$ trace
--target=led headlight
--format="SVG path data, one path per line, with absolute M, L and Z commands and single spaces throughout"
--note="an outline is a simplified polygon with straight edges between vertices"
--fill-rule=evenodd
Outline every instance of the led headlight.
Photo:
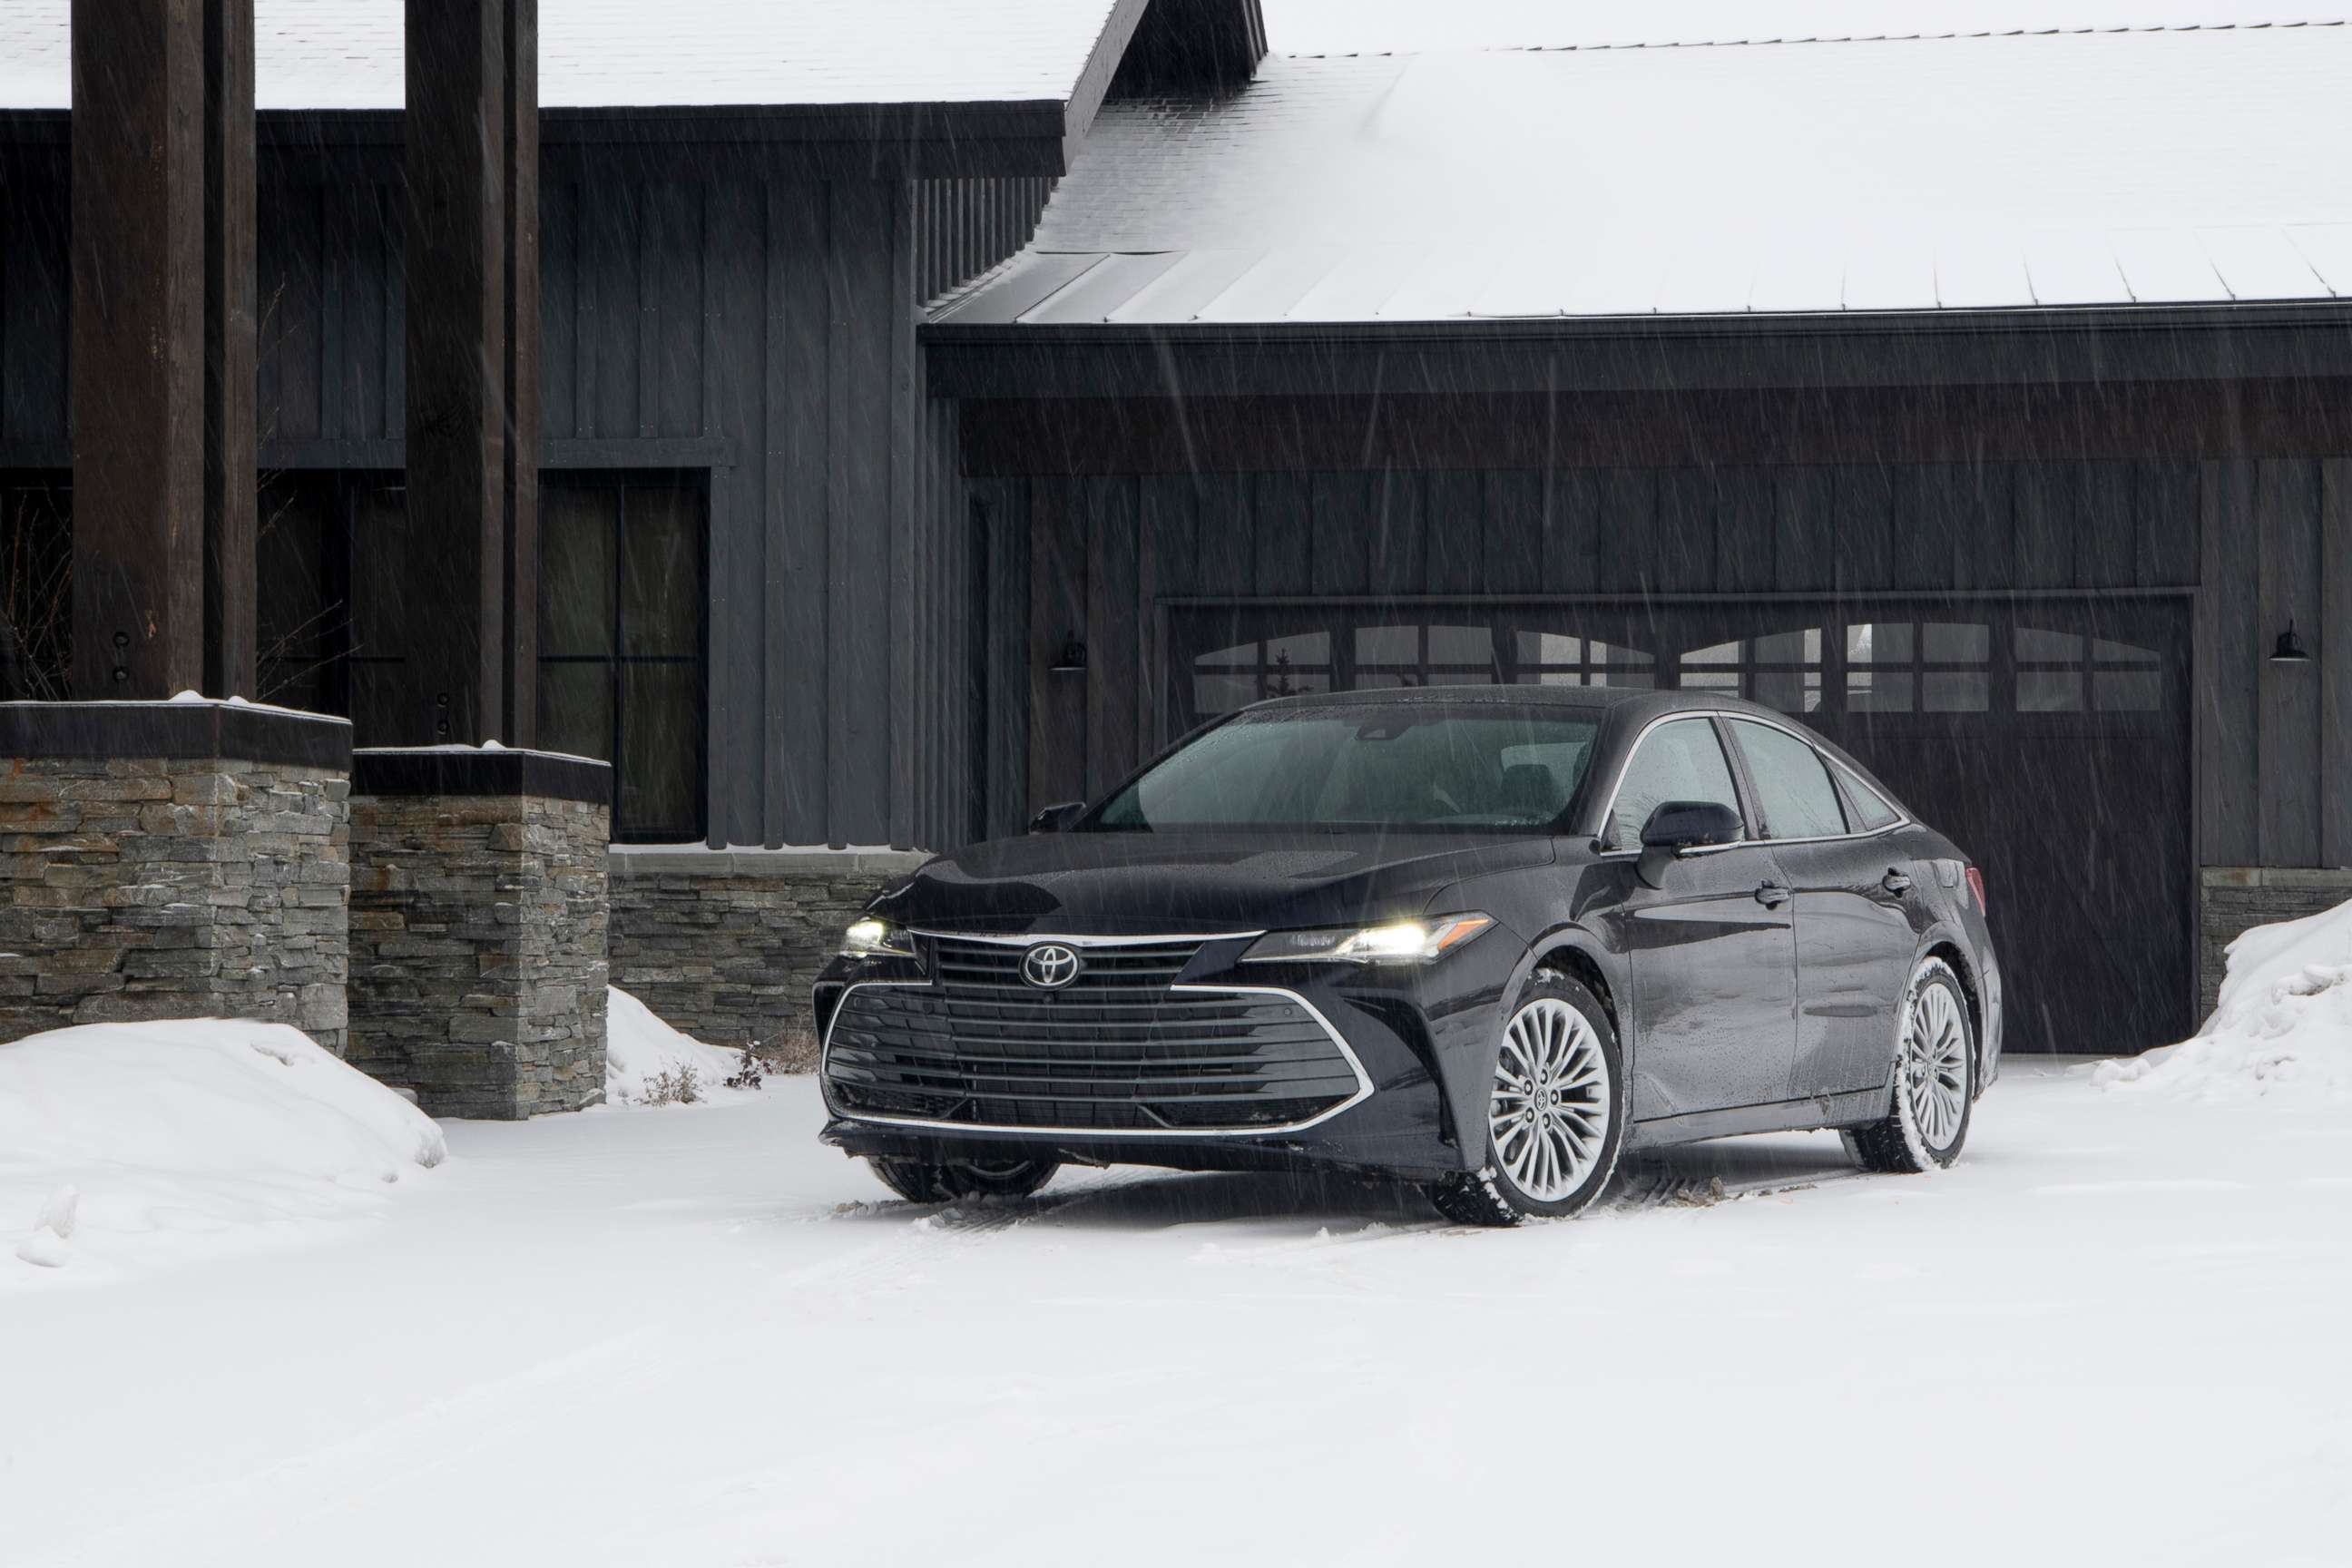
M 850 924 L 845 930 L 841 952 L 845 957 L 861 958 L 887 956 L 910 958 L 916 956 L 908 933 L 877 918 L 866 917 Z
M 1492 926 L 1492 919 L 1481 913 L 1464 913 L 1425 921 L 1400 921 L 1371 927 L 1270 932 L 1257 941 L 1244 955 L 1244 962 L 1338 962 L 1361 963 L 1406 963 L 1432 962 Z

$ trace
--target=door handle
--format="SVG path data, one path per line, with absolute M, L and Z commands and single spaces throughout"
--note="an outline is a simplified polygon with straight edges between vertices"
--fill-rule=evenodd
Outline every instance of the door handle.
M 1775 908 L 1790 900 L 1790 890 L 1786 886 L 1773 882 L 1768 881 L 1755 889 L 1754 898 L 1761 904 L 1768 908 Z
M 1899 895 L 1908 892 L 1913 886 L 1913 878 L 1899 869 L 1890 868 L 1883 879 L 1882 885 L 1888 893 Z

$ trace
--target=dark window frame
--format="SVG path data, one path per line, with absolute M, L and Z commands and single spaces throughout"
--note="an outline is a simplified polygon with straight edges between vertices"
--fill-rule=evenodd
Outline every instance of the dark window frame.
M 353 640 L 358 606 L 352 563 L 362 498 L 388 491 L 400 493 L 404 511 L 405 478 L 402 470 L 373 468 L 283 468 L 261 470 L 257 487 L 256 557 L 256 690 L 247 694 L 258 702 L 286 701 L 289 698 L 287 673 L 260 639 L 267 627 L 259 595 L 268 587 L 268 570 L 262 557 L 277 491 L 289 489 L 320 502 L 320 584 L 322 616 L 340 605 L 341 616 L 320 627 L 318 656 L 303 668 L 318 674 L 317 710 L 352 719 L 352 670 L 355 666 L 396 668 L 405 663 L 405 655 L 370 653 Z M 362 733 L 355 738 L 361 745 L 383 743 Z
M 614 490 L 611 651 L 604 654 L 538 654 L 534 679 L 550 665 L 604 665 L 608 672 L 609 724 L 605 757 L 613 766 L 612 840 L 617 843 L 683 843 L 705 840 L 709 820 L 710 487 L 708 468 L 542 469 L 539 487 L 543 517 L 548 494 L 559 490 Z M 696 649 L 690 654 L 627 654 L 627 603 L 624 586 L 629 491 L 655 488 L 688 489 L 699 500 L 693 613 Z M 696 671 L 693 735 L 695 746 L 691 820 L 676 824 L 624 824 L 621 745 L 625 707 L 623 671 L 632 667 L 689 666 Z M 542 593 L 546 578 L 542 561 L 539 576 Z M 545 550 L 547 534 L 542 524 L 540 548 Z

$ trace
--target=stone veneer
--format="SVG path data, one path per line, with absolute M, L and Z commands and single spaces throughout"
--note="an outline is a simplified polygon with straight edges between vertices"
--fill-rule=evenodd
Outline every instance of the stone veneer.
M 2200 929 L 2200 1018 L 2210 1014 L 2226 971 L 2226 947 L 2232 939 L 2252 926 L 2296 919 L 2319 912 L 2352 900 L 2352 868 L 2208 868 L 2202 869 Z
M 0 778 L 0 1042 L 75 1024 L 190 1017 L 244 1017 L 297 1026 L 339 1054 L 345 1048 L 349 725 L 342 720 L 216 701 L 54 703 L 0 702 L 0 742 L 7 760 Z
M 803 1069 L 814 1066 L 809 994 L 817 972 L 837 948 L 841 932 L 874 894 L 929 859 L 926 853 L 622 848 L 612 853 L 613 983 L 632 993 L 666 1021 L 714 1045 L 732 1048 L 752 1042 L 778 1052 L 786 1068 Z
M 607 953 L 606 849 L 609 834 L 610 769 L 604 763 L 524 750 L 363 749 L 353 754 L 351 1061 L 385 1082 L 413 1089 L 431 1115 L 511 1119 L 583 1107 L 602 1100 L 605 1079 Z

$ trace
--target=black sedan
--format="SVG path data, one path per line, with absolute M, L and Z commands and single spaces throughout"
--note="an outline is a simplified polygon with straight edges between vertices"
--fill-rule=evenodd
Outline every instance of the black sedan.
M 868 1159 L 887 1185 L 919 1202 L 1037 1190 L 1064 1162 L 1212 1169 L 1349 1167 L 1423 1184 L 1443 1214 L 1475 1225 L 1579 1213 L 1604 1192 L 1624 1149 L 1740 1133 L 1834 1127 L 1864 1167 L 1913 1173 L 1952 1163 L 2000 1060 L 2001 990 L 1978 869 L 1849 756 L 1774 710 L 1703 692 L 1503 686 L 1294 697 L 1249 707 L 1186 738 L 1096 805 L 1049 808 L 1031 833 L 935 859 L 873 901 L 815 988 L 827 1142 Z

